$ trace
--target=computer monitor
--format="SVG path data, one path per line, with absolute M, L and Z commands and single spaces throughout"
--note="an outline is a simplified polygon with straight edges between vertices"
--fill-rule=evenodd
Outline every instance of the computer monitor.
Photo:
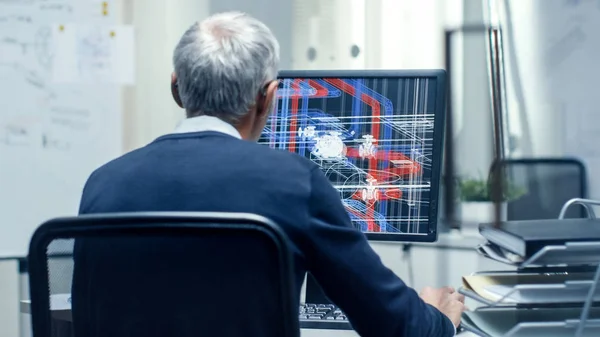
M 294 152 L 306 157 L 318 165 L 339 192 L 342 201 L 354 225 L 366 234 L 369 240 L 415 242 L 434 242 L 437 237 L 437 216 L 444 124 L 446 83 L 444 70 L 412 70 L 404 71 L 281 71 L 277 101 L 259 142 L 274 148 Z

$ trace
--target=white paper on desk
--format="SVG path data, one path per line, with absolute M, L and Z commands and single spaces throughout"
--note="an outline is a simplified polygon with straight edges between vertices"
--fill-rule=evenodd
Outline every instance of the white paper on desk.
M 135 80 L 135 65 L 134 52 L 135 44 L 133 26 L 72 24 L 66 25 L 59 24 L 53 27 L 53 38 L 55 49 L 55 54 L 53 66 L 53 80 L 58 83 L 74 83 L 97 84 L 105 83 L 120 84 L 133 84 Z

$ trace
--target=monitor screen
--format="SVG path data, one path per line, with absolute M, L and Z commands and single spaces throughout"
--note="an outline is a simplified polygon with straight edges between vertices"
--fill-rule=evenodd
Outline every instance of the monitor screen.
M 437 236 L 437 203 L 442 155 L 443 123 L 445 108 L 445 73 L 441 71 L 290 71 L 280 73 L 280 81 L 274 109 L 259 142 L 274 148 L 294 152 L 309 159 L 319 166 L 337 190 L 353 224 L 373 240 L 421 241 L 434 242 Z

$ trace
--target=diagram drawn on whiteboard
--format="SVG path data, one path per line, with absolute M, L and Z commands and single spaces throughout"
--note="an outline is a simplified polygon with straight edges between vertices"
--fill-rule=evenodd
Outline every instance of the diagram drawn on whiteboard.
M 134 41 L 110 37 L 110 31 L 133 31 L 128 27 L 122 28 L 114 15 L 101 15 L 104 1 L 58 0 L 47 1 L 33 0 L 0 0 L 0 90 L 5 98 L 0 115 L 0 204 L 7 206 L 3 210 L 5 224 L 0 226 L 0 258 L 26 256 L 30 236 L 39 224 L 58 215 L 75 215 L 84 183 L 94 169 L 122 153 L 122 100 L 119 82 L 110 78 L 118 69 L 105 75 L 106 53 L 114 50 L 128 52 L 133 49 Z M 61 38 L 54 28 L 62 26 L 75 28 L 64 32 L 72 35 Z M 57 81 L 56 73 L 73 81 Z M 56 71 L 58 67 L 66 64 L 69 71 Z M 84 72 L 77 68 L 81 64 Z M 122 67 L 128 69 L 129 62 Z M 74 62 L 82 59 L 86 62 Z
M 37 59 L 39 63 L 43 68 L 47 69 L 51 68 L 53 56 L 52 41 L 52 28 L 49 26 L 41 26 L 37 31 L 35 35 L 34 42 L 34 48 Z
M 435 86 L 426 79 L 405 78 L 399 79 L 353 79 L 333 78 L 291 79 L 280 80 L 277 103 L 259 142 L 272 147 L 297 153 L 316 163 L 339 192 L 344 205 L 355 226 L 364 232 L 420 234 L 427 233 L 429 216 L 429 200 L 431 173 L 431 160 L 433 141 Z

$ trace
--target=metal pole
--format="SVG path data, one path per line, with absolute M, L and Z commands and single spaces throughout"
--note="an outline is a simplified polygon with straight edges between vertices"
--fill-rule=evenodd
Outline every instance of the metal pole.
M 456 220 L 455 211 L 455 200 L 456 196 L 454 157 L 453 121 L 452 85 L 452 37 L 455 32 L 454 30 L 446 30 L 444 42 L 445 44 L 445 68 L 447 73 L 446 86 L 447 90 L 446 95 L 445 137 L 444 148 L 444 192 L 444 216 L 450 228 L 456 229 L 460 227 Z
M 491 75 L 490 73 L 492 100 L 493 128 L 494 148 L 494 160 L 500 160 L 504 158 L 504 127 L 502 111 L 503 111 L 502 100 L 501 62 L 499 46 L 499 30 L 496 28 L 489 28 L 490 42 L 490 55 Z
M 491 195 L 494 206 L 494 221 L 495 227 L 499 227 L 502 219 L 502 211 L 501 207 L 503 200 L 505 175 L 502 160 L 504 156 L 504 146 L 502 108 L 501 100 L 502 98 L 500 86 L 501 86 L 498 28 L 489 28 L 489 51 L 490 73 L 490 84 L 492 103 L 492 111 L 494 150 L 494 156 L 490 179 L 491 185 Z

